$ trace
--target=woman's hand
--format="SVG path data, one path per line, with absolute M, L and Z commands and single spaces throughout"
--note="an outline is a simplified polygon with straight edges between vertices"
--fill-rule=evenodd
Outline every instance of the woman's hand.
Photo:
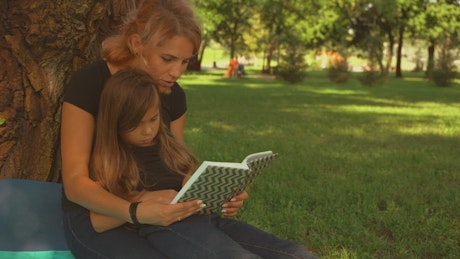
M 167 226 L 171 224 L 182 220 L 194 214 L 195 214 L 205 206 L 202 201 L 197 200 L 178 203 L 176 204 L 169 204 L 178 192 L 171 190 L 163 190 L 161 191 L 145 192 L 140 198 L 141 203 L 138 204 L 136 216 L 139 222 L 143 224 L 150 224 L 163 226 Z
M 225 216 L 236 216 L 238 212 L 239 209 L 243 206 L 244 200 L 245 200 L 249 197 L 247 192 L 245 191 L 243 191 L 232 198 L 230 201 L 223 204 L 223 209 L 222 211 Z

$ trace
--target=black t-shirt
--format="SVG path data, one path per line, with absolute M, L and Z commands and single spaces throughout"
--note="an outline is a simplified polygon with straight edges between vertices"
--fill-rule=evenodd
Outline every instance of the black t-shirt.
M 90 113 L 95 117 L 97 116 L 99 101 L 102 90 L 106 82 L 111 75 L 109 70 L 104 60 L 101 60 L 84 67 L 76 72 L 72 78 L 64 93 L 64 101 L 74 105 Z M 181 188 L 182 177 L 176 173 L 171 172 L 160 160 L 158 149 L 156 146 L 142 148 L 134 148 L 133 153 L 134 157 L 138 165 L 141 169 L 141 176 L 144 182 L 150 186 L 149 190 L 173 189 L 177 190 Z M 162 104 L 162 121 L 169 127 L 171 122 L 182 116 L 186 111 L 186 98 L 184 90 L 176 83 L 172 87 L 170 95 L 162 94 L 161 98 Z M 63 207 L 68 208 L 72 206 L 71 202 L 64 198 Z
M 142 147 L 134 147 L 132 153 L 135 159 L 140 170 L 140 176 L 144 184 L 143 189 L 151 191 L 158 190 L 173 189 L 179 191 L 182 184 L 183 176 L 170 170 L 162 163 L 160 158 L 159 153 L 158 145 L 152 145 L 154 146 Z

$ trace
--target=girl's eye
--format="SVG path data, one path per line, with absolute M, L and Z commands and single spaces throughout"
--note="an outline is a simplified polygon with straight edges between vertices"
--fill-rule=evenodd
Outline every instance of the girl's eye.
M 134 131 L 138 128 L 138 125 L 134 127 L 124 131 L 126 133 L 128 133 Z
M 158 116 L 155 116 L 151 118 L 151 121 L 154 122 L 158 120 Z
M 161 57 L 163 61 L 168 62 L 172 61 L 172 58 L 166 57 Z

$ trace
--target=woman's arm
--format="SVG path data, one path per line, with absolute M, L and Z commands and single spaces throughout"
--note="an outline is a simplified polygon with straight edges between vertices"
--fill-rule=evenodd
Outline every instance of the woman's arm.
M 96 232 L 101 233 L 120 226 L 125 224 L 127 222 L 126 221 L 113 217 L 91 211 L 90 212 L 90 217 L 91 223 L 93 227 Z M 139 193 L 138 193 L 132 197 L 131 202 L 137 201 L 141 201 L 142 197 L 145 193 L 146 192 L 141 192 Z
M 115 228 L 123 225 L 127 222 L 125 221 L 114 217 L 108 216 L 94 212 L 95 211 L 90 211 L 90 217 L 91 223 L 93 227 L 96 232 L 101 233 Z
M 64 189 L 66 195 L 69 200 L 78 204 L 92 211 L 115 217 L 126 221 L 130 220 L 128 211 L 129 206 L 128 202 L 108 192 L 99 185 L 89 178 L 89 164 L 94 134 L 94 130 L 95 124 L 93 116 L 89 113 L 69 103 L 64 102 L 62 108 L 61 131 L 62 172 Z
M 148 223 L 157 225 L 166 226 L 181 220 L 195 214 L 205 206 L 201 201 L 191 201 L 174 204 L 169 204 L 178 192 L 171 190 L 162 190 L 158 191 L 145 192 L 137 201 L 141 201 L 137 208 L 136 214 L 139 222 L 146 224 L 149 224 L 146 222 L 158 222 L 156 223 Z M 112 217 L 90 211 L 91 222 L 95 231 L 100 233 L 122 225 L 127 222 Z M 148 211 L 148 208 L 152 208 L 153 207 L 156 209 Z M 161 221 L 156 220 L 160 217 Z

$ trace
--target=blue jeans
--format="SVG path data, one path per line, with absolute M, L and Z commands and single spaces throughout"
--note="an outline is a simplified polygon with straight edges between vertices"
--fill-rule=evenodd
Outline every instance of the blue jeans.
M 139 231 L 139 234 L 149 240 L 152 245 L 158 250 L 175 259 L 212 258 L 238 259 L 261 258 L 316 258 L 302 246 L 286 240 L 281 239 L 273 235 L 260 230 L 243 222 L 227 218 L 223 218 L 215 214 L 209 215 L 194 215 L 181 221 L 166 227 L 149 225 L 142 225 Z
M 129 259 L 133 258 L 140 259 L 157 259 L 168 258 L 152 246 L 148 240 L 138 235 L 137 231 L 129 230 L 123 227 L 100 233 L 95 232 L 91 224 L 89 214 L 83 207 L 76 207 L 63 212 L 64 231 L 68 246 L 76 258 L 92 259 L 95 258 L 120 259 Z

